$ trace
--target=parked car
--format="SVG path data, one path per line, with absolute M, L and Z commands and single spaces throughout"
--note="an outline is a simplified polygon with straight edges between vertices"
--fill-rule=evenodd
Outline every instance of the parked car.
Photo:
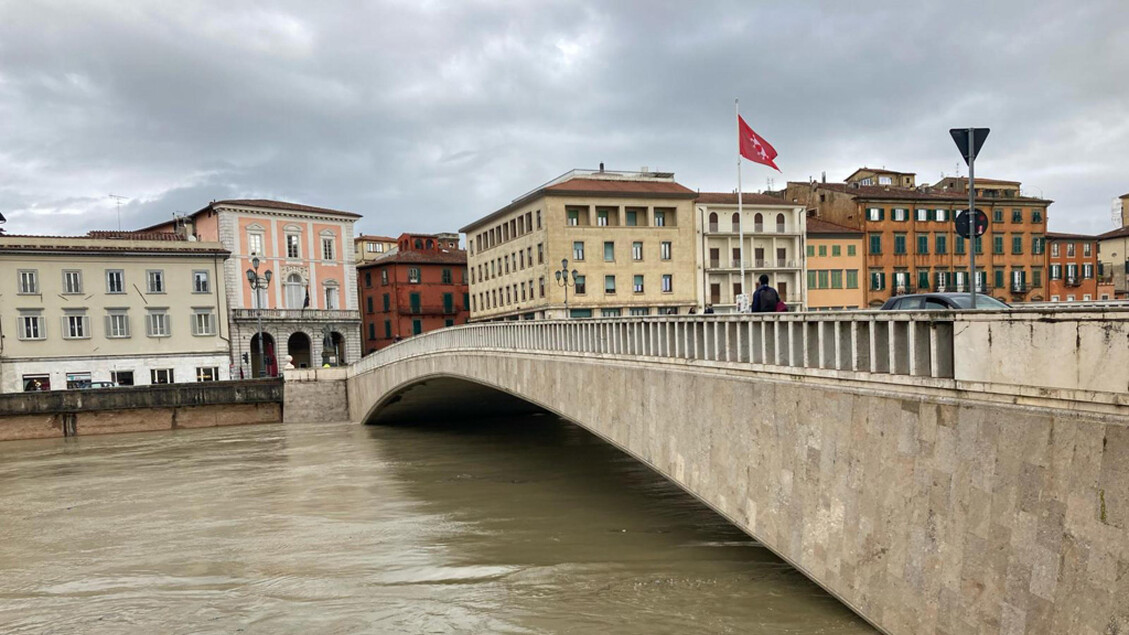
M 968 293 L 946 292 L 938 293 L 913 294 L 892 297 L 883 304 L 880 310 L 912 311 L 927 310 L 966 310 L 971 308 L 971 300 Z M 1010 310 L 1012 307 L 1006 303 L 985 294 L 976 294 L 976 309 L 981 310 Z
M 118 384 L 112 381 L 93 381 L 88 384 L 81 386 L 81 388 L 86 389 L 97 389 L 114 388 L 118 387 Z

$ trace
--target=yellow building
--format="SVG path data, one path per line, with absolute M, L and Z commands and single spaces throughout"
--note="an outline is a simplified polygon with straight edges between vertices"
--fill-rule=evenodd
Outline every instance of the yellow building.
M 141 234 L 100 231 L 89 237 L 0 236 L 0 392 L 84 387 L 94 382 L 114 382 L 122 386 L 223 380 L 230 379 L 229 340 L 223 264 L 229 253 L 218 243 L 189 241 L 171 234 Z
M 809 310 L 833 310 L 856 309 L 866 307 L 865 280 L 859 280 L 866 268 L 865 253 L 863 247 L 863 232 L 815 218 L 807 218 L 806 250 L 807 304 Z
M 674 181 L 672 173 L 589 171 L 574 170 L 540 187 L 491 214 L 460 229 L 466 235 L 471 303 L 471 320 L 589 317 L 686 313 L 697 304 L 698 274 L 693 203 L 696 193 Z M 569 287 L 561 285 L 556 277 L 563 260 L 567 260 Z
M 397 242 L 397 238 L 374 235 L 366 235 L 362 234 L 354 238 L 354 260 L 355 264 L 361 264 L 373 261 L 383 256 L 396 248 Z

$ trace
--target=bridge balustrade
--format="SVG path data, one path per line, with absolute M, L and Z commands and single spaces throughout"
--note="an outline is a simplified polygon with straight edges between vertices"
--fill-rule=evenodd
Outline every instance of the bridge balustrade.
M 710 363 L 747 364 L 763 368 L 841 371 L 944 379 L 953 377 L 953 313 L 850 312 L 805 314 L 677 316 L 506 322 L 467 325 L 435 331 L 394 344 L 357 362 L 354 372 L 359 373 L 393 361 L 435 352 L 470 349 L 535 353 L 669 359 Z

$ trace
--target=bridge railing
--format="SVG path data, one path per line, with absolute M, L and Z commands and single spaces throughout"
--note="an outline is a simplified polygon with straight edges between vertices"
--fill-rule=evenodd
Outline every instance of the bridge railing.
M 888 383 L 943 387 L 1021 397 L 1063 399 L 1121 410 L 1129 407 L 1129 310 L 1065 310 L 918 312 L 869 311 L 608 318 L 484 323 L 448 328 L 411 338 L 363 358 L 350 369 L 356 375 L 391 362 L 432 353 L 459 351 L 496 351 L 554 355 L 623 357 L 705 364 L 798 375 L 810 375 Z
M 356 364 L 355 372 L 364 372 L 379 365 L 422 354 L 461 349 L 525 351 L 554 354 L 607 355 L 750 364 L 758 366 L 798 369 L 819 369 L 938 378 L 953 378 L 953 314 L 946 312 L 916 313 L 868 312 L 831 313 L 823 312 L 805 314 L 678 316 L 507 322 L 471 325 L 445 329 L 406 340 L 367 357 Z

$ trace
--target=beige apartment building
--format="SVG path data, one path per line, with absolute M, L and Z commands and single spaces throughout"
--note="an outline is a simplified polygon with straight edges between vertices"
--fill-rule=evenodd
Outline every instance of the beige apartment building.
M 786 202 L 781 198 L 763 194 L 744 193 L 739 217 L 737 194 L 733 193 L 701 193 L 696 201 L 703 254 L 702 261 L 704 268 L 701 302 L 714 308 L 719 313 L 737 311 L 737 297 L 743 291 L 751 299 L 760 275 L 769 275 L 770 283 L 793 311 L 802 310 L 806 304 L 802 273 L 806 216 L 804 206 Z M 741 281 L 742 264 L 744 271 L 744 286 Z M 745 237 L 743 253 L 741 237 Z
M 1119 197 L 1121 209 L 1121 227 L 1097 236 L 1099 243 L 1099 285 L 1103 288 L 1099 293 L 1099 297 L 1103 291 L 1112 298 L 1121 299 L 1129 298 L 1129 192 Z
M 695 192 L 677 183 L 671 173 L 639 172 L 575 171 L 566 173 L 487 216 L 461 228 L 467 242 L 471 320 L 573 318 L 687 313 L 698 304 L 698 270 L 694 209 Z M 564 286 L 555 275 L 567 259 L 569 286 Z
M 866 263 L 862 231 L 815 218 L 808 218 L 806 228 L 806 276 L 807 309 L 818 311 L 862 309 L 867 306 L 864 286 L 865 282 Z
M 353 239 L 354 247 L 354 262 L 358 265 L 373 261 L 382 257 L 396 248 L 397 242 L 397 238 L 385 236 L 360 234 Z
M 87 387 L 93 382 L 114 382 L 120 385 L 140 385 L 231 379 L 223 265 L 229 254 L 219 243 L 192 241 L 164 234 L 137 234 L 118 232 L 94 232 L 88 237 L 0 236 L 0 392 L 13 392 Z

